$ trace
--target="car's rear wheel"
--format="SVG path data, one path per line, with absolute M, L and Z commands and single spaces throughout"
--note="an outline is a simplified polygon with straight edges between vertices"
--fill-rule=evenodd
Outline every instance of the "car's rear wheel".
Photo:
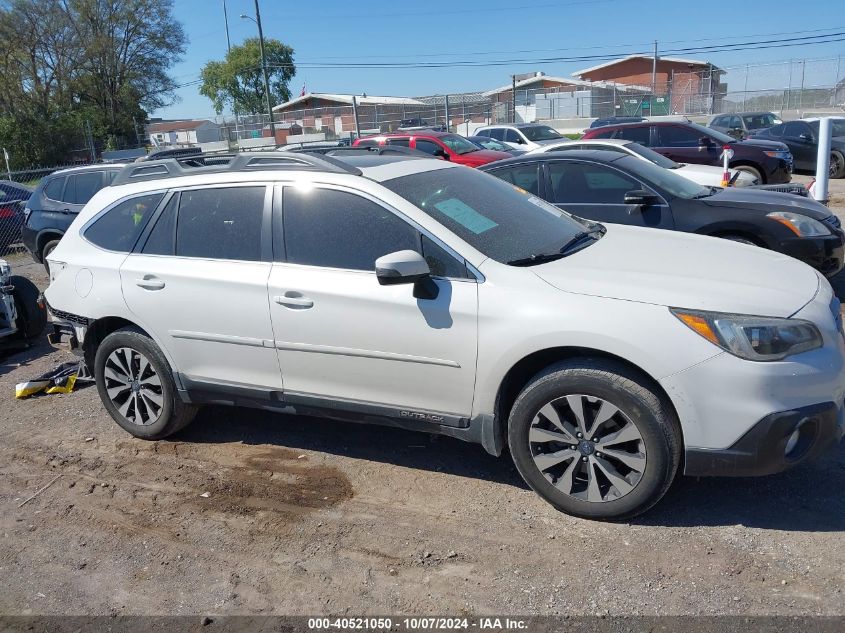
M 575 359 L 553 365 L 531 380 L 513 404 L 508 427 L 509 445 L 516 467 L 529 486 L 557 509 L 576 516 L 600 519 L 622 519 L 642 513 L 659 501 L 671 485 L 680 461 L 681 435 L 672 410 L 646 381 L 620 364 L 602 359 Z
M 764 180 L 760 171 L 756 168 L 752 166 L 748 165 L 738 165 L 731 168 L 737 171 L 749 174 L 752 178 L 756 179 L 757 183 L 763 183 Z
M 845 177 L 845 156 L 840 152 L 835 150 L 831 152 L 829 168 L 829 178 L 841 178 Z
M 41 254 L 41 259 L 42 263 L 49 274 L 49 265 L 47 261 L 47 258 L 58 245 L 60 240 L 56 239 L 47 242 L 42 249 Z
M 134 328 L 123 328 L 108 335 L 99 346 L 95 357 L 94 372 L 99 394 L 104 405 L 114 420 L 123 428 L 136 437 L 152 440 L 164 438 L 182 429 L 191 422 L 196 412 L 196 407 L 182 402 L 178 395 L 169 364 L 158 346 L 145 334 Z
M 40 290 L 28 279 L 21 276 L 12 276 L 10 282 L 13 288 L 12 293 L 18 315 L 18 333 L 25 339 L 30 340 L 39 336 L 43 331 L 47 322 L 47 315 L 46 308 L 40 300 Z

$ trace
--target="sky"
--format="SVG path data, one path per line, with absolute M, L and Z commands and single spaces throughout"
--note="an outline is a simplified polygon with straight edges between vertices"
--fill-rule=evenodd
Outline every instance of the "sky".
M 414 96 L 485 90 L 508 84 L 512 73 L 542 71 L 549 75 L 569 77 L 572 72 L 604 62 L 600 60 L 537 62 L 541 58 L 650 54 L 654 40 L 658 40 L 658 53 L 686 48 L 841 33 L 827 38 L 845 40 L 845 17 L 840 0 L 803 0 L 797 9 L 794 0 L 770 0 L 735 3 L 676 0 L 477 0 L 447 1 L 321 0 L 315 3 L 286 0 L 259 0 L 265 38 L 276 38 L 293 47 L 299 68 L 289 87 L 296 97 L 305 84 L 308 91 L 400 96 Z M 745 65 L 750 64 L 748 90 L 786 85 L 790 59 L 827 59 L 805 65 L 804 85 L 831 85 L 837 72 L 845 76 L 845 41 L 752 50 L 705 53 L 674 53 L 678 56 L 709 61 L 722 68 L 732 68 L 727 77 L 730 90 L 745 88 Z M 226 51 L 226 33 L 222 0 L 174 0 L 174 16 L 183 24 L 189 40 L 184 59 L 170 70 L 178 85 L 196 80 L 205 62 L 224 59 Z M 180 101 L 150 115 L 173 119 L 210 117 L 216 115 L 209 99 L 200 95 L 198 84 L 179 88 Z M 353 62 L 442 62 L 467 60 L 509 62 L 502 65 L 477 67 L 351 69 L 301 66 Z M 239 18 L 240 14 L 254 15 L 254 0 L 226 0 L 232 46 L 258 34 L 255 22 Z M 739 16 L 751 12 L 749 19 L 717 20 L 718 16 Z M 800 65 L 793 65 L 793 86 L 800 79 Z M 759 2 L 766 10 L 751 10 Z

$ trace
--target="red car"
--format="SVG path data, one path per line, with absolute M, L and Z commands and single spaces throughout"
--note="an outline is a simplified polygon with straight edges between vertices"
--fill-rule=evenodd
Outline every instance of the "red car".
M 421 131 L 388 133 L 357 139 L 352 146 L 361 147 L 387 145 L 404 147 L 418 150 L 455 163 L 471 167 L 476 167 L 499 160 L 511 158 L 511 154 L 505 152 L 483 149 L 461 136 L 451 133 L 428 130 Z

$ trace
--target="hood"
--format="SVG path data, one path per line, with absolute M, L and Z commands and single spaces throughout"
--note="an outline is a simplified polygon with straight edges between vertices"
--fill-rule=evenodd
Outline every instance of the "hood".
M 686 233 L 609 224 L 605 235 L 595 243 L 565 258 L 528 268 L 550 285 L 567 292 L 675 307 L 787 318 L 808 303 L 816 295 L 820 277 L 811 267 L 790 257 L 757 247 Z
M 782 142 L 762 139 L 762 138 L 753 137 L 748 139 L 732 141 L 730 145 L 746 147 L 753 147 L 765 150 L 774 151 L 789 151 L 788 146 Z
M 803 214 L 818 221 L 831 216 L 832 212 L 822 204 L 812 199 L 794 194 L 756 189 L 738 188 L 730 187 L 701 200 L 709 206 L 727 206 L 735 208 L 742 208 L 761 212 L 788 211 Z
M 477 166 L 500 160 L 511 158 L 512 154 L 495 150 L 479 149 L 479 150 L 460 155 L 454 162 L 465 165 Z

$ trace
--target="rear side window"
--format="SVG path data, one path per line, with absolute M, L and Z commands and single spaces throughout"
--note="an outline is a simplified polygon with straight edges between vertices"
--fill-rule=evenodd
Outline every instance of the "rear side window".
M 410 138 L 389 138 L 387 141 L 387 145 L 391 146 L 410 147 Z
M 604 130 L 590 135 L 590 138 L 605 139 L 613 138 L 616 130 Z
M 359 196 L 346 192 L 320 188 L 304 190 L 288 186 L 283 193 L 283 236 L 288 262 L 297 264 L 355 270 L 373 271 L 376 259 L 386 254 L 406 249 L 418 251 L 418 233 L 412 226 L 382 206 Z
M 181 192 L 176 232 L 176 255 L 182 257 L 251 261 L 261 261 L 261 232 L 264 210 L 265 186 L 245 187 L 213 188 Z
M 98 191 L 103 187 L 103 173 L 99 171 L 76 174 L 69 176 L 62 200 L 71 204 L 86 204 L 93 196 Z
M 491 131 L 489 130 L 478 130 L 476 133 L 477 136 L 481 136 L 489 138 L 491 137 Z
M 160 193 L 155 193 L 131 198 L 120 203 L 108 210 L 91 224 L 84 232 L 84 237 L 93 244 L 106 250 L 129 253 L 164 195 Z
M 179 194 L 175 194 L 171 198 L 157 220 L 142 250 L 143 254 L 169 255 L 173 255 L 174 251 L 176 220 L 176 210 L 179 198 Z
M 67 178 L 63 176 L 50 181 L 44 189 L 44 195 L 48 198 L 57 201 L 61 201 L 64 187 Z

